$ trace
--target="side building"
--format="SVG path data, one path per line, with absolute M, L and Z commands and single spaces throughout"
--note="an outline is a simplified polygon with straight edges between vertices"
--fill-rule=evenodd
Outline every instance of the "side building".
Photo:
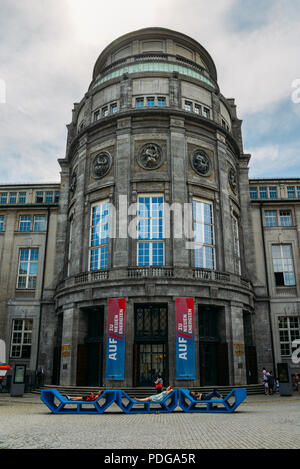
M 289 363 L 292 374 L 300 372 L 300 365 L 292 361 L 293 350 L 293 342 L 300 339 L 300 224 L 300 179 L 250 179 L 249 184 L 251 207 L 251 213 L 254 232 L 255 263 L 257 267 L 256 276 L 254 283 L 256 298 L 256 310 L 260 317 L 258 328 L 259 333 L 256 335 L 258 348 L 261 352 L 259 358 L 260 369 L 265 366 L 276 371 L 277 363 Z M 271 345 L 268 338 L 271 332 Z M 270 357 L 270 348 L 273 352 Z
M 27 184 L 23 185 L 0 185 L 0 339 L 5 341 L 6 347 L 7 361 L 11 365 L 21 364 L 26 366 L 28 379 L 34 374 L 38 364 L 38 358 L 40 350 L 41 324 L 43 314 L 49 318 L 49 308 L 53 310 L 53 287 L 58 205 L 59 201 L 60 184 Z M 50 330 L 49 338 L 53 336 L 53 326 Z M 47 341 L 47 331 L 44 329 L 44 337 Z M 48 358 L 41 356 L 46 363 Z

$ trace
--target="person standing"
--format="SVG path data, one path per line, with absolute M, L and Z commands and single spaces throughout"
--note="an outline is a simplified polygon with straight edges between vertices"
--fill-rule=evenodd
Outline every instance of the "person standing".
M 159 373 L 156 377 L 156 380 L 154 384 L 155 384 L 156 390 L 157 393 L 161 393 L 163 388 L 163 380 L 160 374 Z
M 274 382 L 274 378 L 272 374 L 272 371 L 270 371 L 268 375 L 268 380 L 267 378 L 269 393 L 269 395 L 272 395 L 273 394 Z
M 263 379 L 264 389 L 265 395 L 268 395 L 268 372 L 264 367 L 263 370 Z

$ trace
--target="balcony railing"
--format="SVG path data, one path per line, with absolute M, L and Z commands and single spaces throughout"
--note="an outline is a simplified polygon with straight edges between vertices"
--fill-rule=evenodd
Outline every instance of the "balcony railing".
M 148 278 L 159 279 L 183 278 L 187 280 L 192 279 L 207 282 L 217 282 L 234 286 L 244 287 L 242 288 L 253 289 L 250 281 L 235 274 L 202 268 L 184 269 L 179 269 L 179 270 L 169 266 L 147 266 L 139 267 L 128 267 L 124 269 L 101 270 L 89 272 L 85 272 L 66 279 L 60 283 L 59 288 L 60 289 L 74 285 L 86 284 L 99 281 L 112 280 L 112 281 L 126 279 L 144 279 Z M 293 296 L 294 292 L 287 288 L 286 291 L 280 290 L 281 291 L 276 293 L 281 296 Z
M 79 274 L 75 276 L 75 284 L 80 284 L 87 283 L 100 280 L 105 280 L 109 278 L 109 271 L 107 270 L 98 270 L 100 271 L 87 272 Z
M 230 274 L 225 273 L 212 270 L 197 268 L 193 270 L 193 277 L 197 279 L 207 280 L 218 281 L 226 282 L 230 282 Z
M 152 267 L 136 267 L 128 268 L 128 277 L 131 278 L 143 278 L 156 277 L 154 278 L 163 277 L 167 277 L 169 278 L 174 276 L 173 268 L 171 267 L 163 267 L 159 266 L 155 267 L 151 266 Z

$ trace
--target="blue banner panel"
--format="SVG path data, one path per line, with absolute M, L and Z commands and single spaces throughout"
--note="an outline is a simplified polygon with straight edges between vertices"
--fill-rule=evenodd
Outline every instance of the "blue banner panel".
M 195 349 L 194 326 L 194 298 L 176 298 L 176 380 L 192 380 L 196 379 L 195 366 Z
M 108 298 L 108 310 L 107 333 L 106 367 L 106 374 L 105 379 L 110 380 L 124 380 L 125 352 L 125 318 L 126 302 L 125 298 L 118 299 Z

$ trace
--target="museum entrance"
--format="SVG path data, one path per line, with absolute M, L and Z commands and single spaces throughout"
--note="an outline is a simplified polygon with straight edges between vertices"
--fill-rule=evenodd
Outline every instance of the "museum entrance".
M 200 382 L 201 386 L 229 385 L 228 347 L 220 331 L 225 328 L 222 325 L 225 313 L 223 308 L 219 307 L 199 305 L 198 309 L 199 319 L 199 344 L 200 366 Z
M 134 370 L 133 383 L 134 386 L 153 386 L 156 375 L 160 372 L 165 385 L 168 381 L 168 317 L 167 319 L 168 309 L 167 304 L 146 303 L 148 304 L 136 304 L 134 309 L 135 319 L 134 363 L 133 370 Z
M 103 372 L 103 344 L 104 306 L 99 306 L 101 307 L 85 310 L 87 322 L 87 334 L 84 341 L 84 344 L 79 344 L 77 354 L 77 377 L 76 382 L 77 386 L 102 386 L 103 382 L 102 378 Z

